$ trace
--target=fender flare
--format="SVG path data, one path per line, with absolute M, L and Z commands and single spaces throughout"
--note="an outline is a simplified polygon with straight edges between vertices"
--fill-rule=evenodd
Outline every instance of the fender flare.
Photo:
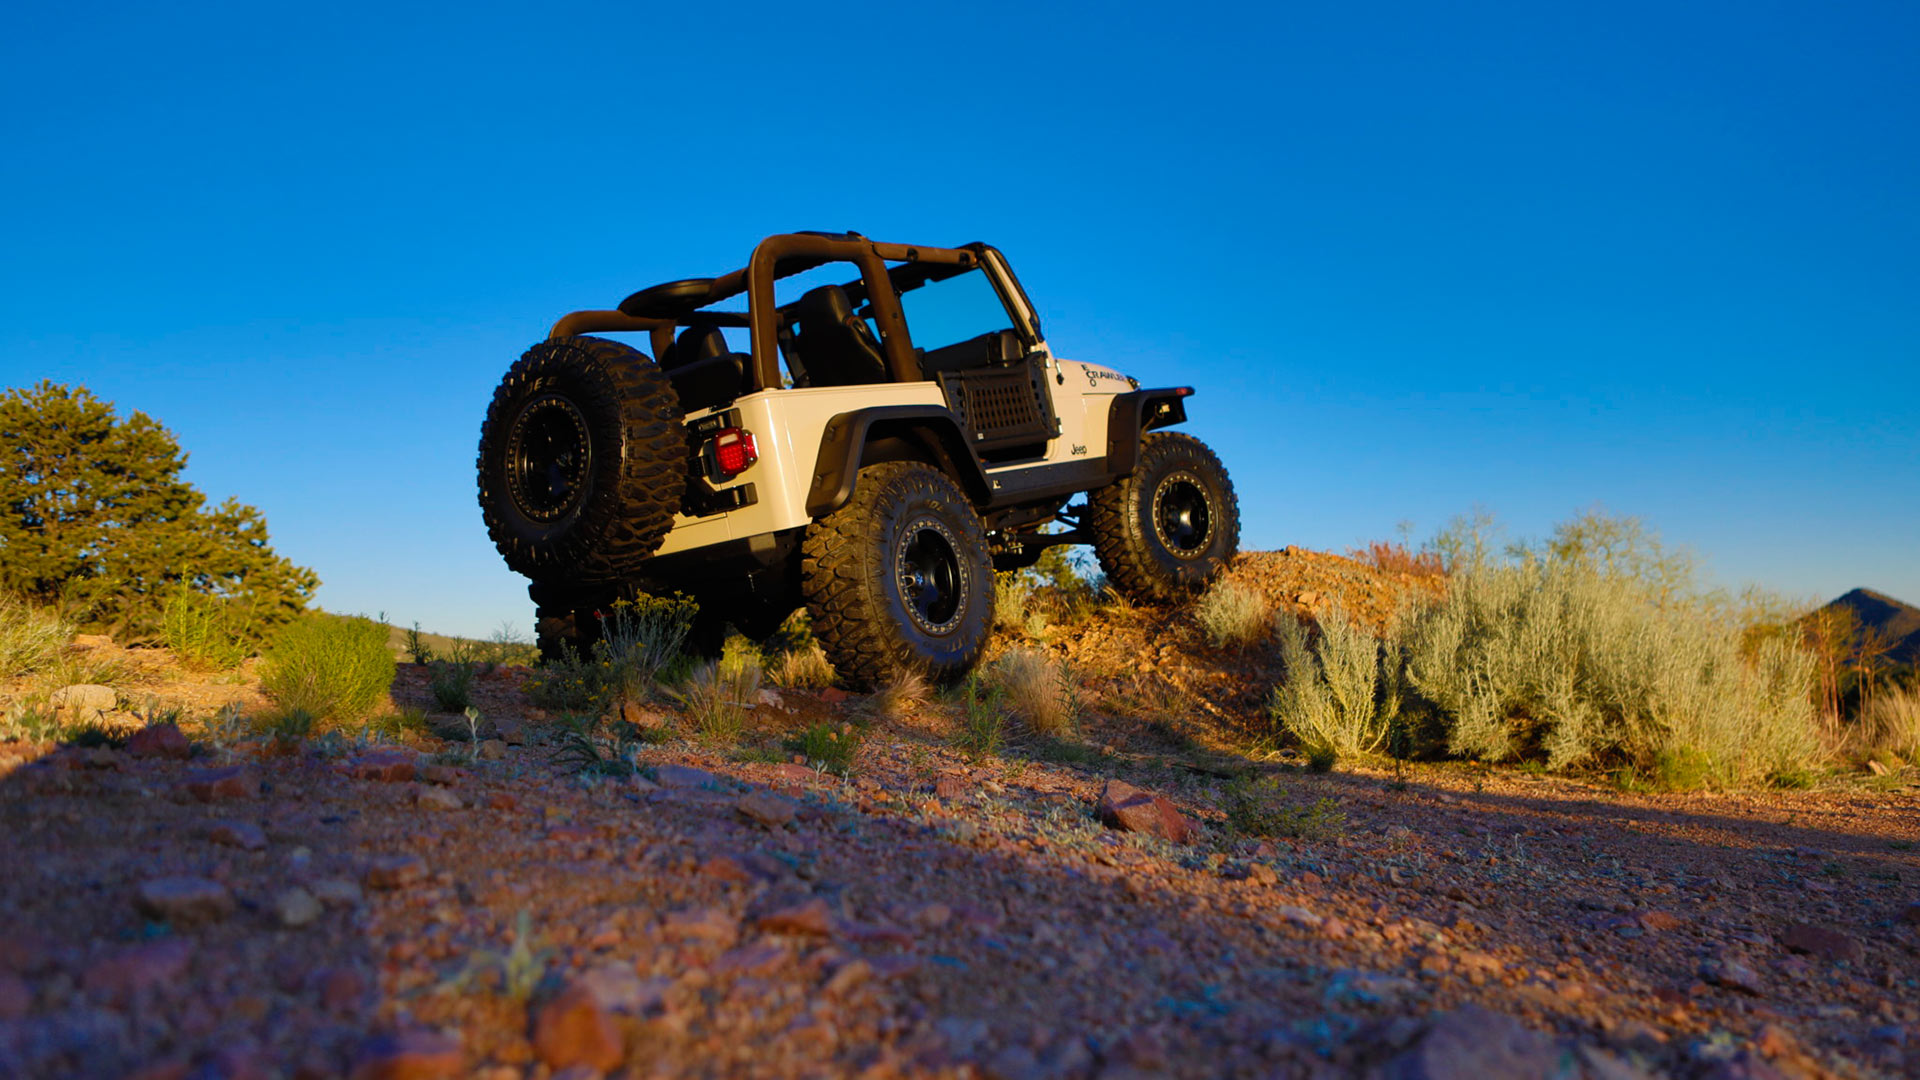
M 806 504 L 808 514 L 818 520 L 847 503 L 853 497 L 863 450 L 877 427 L 881 434 L 911 434 L 918 439 L 979 506 L 988 502 L 990 487 L 979 460 L 968 445 L 959 422 L 950 410 L 940 405 L 896 405 L 865 408 L 835 415 L 823 430 Z
M 1137 390 L 1116 395 L 1109 406 L 1107 452 L 1107 467 L 1115 478 L 1131 475 L 1137 465 L 1141 439 L 1146 431 L 1185 422 L 1187 418 L 1183 400 L 1194 393 L 1193 387 L 1164 387 Z

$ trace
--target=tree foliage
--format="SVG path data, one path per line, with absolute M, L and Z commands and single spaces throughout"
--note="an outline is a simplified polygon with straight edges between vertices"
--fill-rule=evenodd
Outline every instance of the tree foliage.
M 276 554 L 269 544 L 266 523 L 258 510 L 230 499 L 209 508 L 205 496 L 179 477 L 187 459 L 174 436 L 156 421 L 137 411 L 124 419 L 85 388 L 43 381 L 30 389 L 11 389 L 0 395 L 0 587 L 55 607 L 80 624 L 118 634 L 153 634 L 166 599 L 185 589 L 229 603 L 238 619 L 261 634 L 301 613 L 319 582 L 314 573 Z

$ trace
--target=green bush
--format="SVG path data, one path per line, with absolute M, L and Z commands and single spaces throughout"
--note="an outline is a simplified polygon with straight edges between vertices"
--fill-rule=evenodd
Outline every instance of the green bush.
M 984 684 L 977 673 L 969 675 L 956 691 L 961 712 L 960 721 L 952 737 L 952 743 L 970 759 L 977 762 L 996 755 L 1003 745 L 1005 736 L 1005 717 L 1003 711 L 1003 693 L 998 686 Z
M 57 663 L 73 635 L 73 628 L 50 609 L 39 607 L 9 593 L 0 592 L 0 680 L 33 675 Z
M 811 726 L 786 742 L 787 748 L 801 755 L 816 769 L 844 777 L 849 775 L 863 740 L 863 731 L 851 723 L 831 724 L 822 723 Z
M 1330 840 L 1339 838 L 1345 831 L 1345 816 L 1331 799 L 1323 798 L 1308 806 L 1295 806 L 1288 801 L 1276 780 L 1270 778 L 1261 780 L 1242 779 L 1227 788 L 1225 814 L 1229 827 L 1241 835 L 1264 838 L 1284 837 L 1311 840 Z
M 302 710 L 317 717 L 346 721 L 364 718 L 383 702 L 392 686 L 396 665 L 388 644 L 389 628 L 373 620 L 312 612 L 281 629 L 267 653 L 261 689 L 288 711 Z
M 439 661 L 432 664 L 429 677 L 429 690 L 440 711 L 458 713 L 471 706 L 471 693 L 476 671 L 472 664 Z
M 1271 718 L 1310 751 L 1325 751 L 1334 755 L 1377 753 L 1386 743 L 1391 722 L 1401 709 L 1398 657 L 1391 638 L 1383 644 L 1335 604 L 1320 617 L 1318 636 L 1310 639 L 1305 622 L 1283 610 L 1275 619 L 1284 676 L 1268 704 Z
M 247 622 L 244 612 L 224 598 L 177 588 L 167 599 L 162 609 L 160 634 L 162 642 L 183 666 L 200 671 L 227 671 L 236 668 L 255 650 L 255 630 Z

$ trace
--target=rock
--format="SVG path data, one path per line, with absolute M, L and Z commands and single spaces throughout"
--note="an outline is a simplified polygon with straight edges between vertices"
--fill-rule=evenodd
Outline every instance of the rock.
M 477 731 L 479 740 L 498 738 L 499 728 L 490 718 L 482 717 L 476 726 L 470 726 L 465 714 L 429 714 L 425 719 L 427 731 L 441 740 L 461 744 L 471 744 Z
M 413 755 L 397 751 L 374 751 L 351 760 L 345 767 L 347 774 L 356 779 L 380 782 L 409 782 L 415 779 L 417 771 L 416 761 Z
M 1878 776 L 1885 776 L 1889 774 L 1889 770 L 1886 765 L 1879 761 L 1874 759 L 1869 759 L 1866 763 L 1866 768 L 1871 775 Z
M 630 963 L 616 963 L 601 964 L 579 976 L 578 983 L 590 991 L 602 1007 L 616 1013 L 637 1016 L 650 1016 L 664 1010 L 665 996 L 677 980 L 668 975 L 642 979 Z
M 460 1044 L 457 1040 L 432 1032 L 409 1032 L 374 1036 L 363 1042 L 355 1055 L 349 1080 L 449 1080 L 464 1075 L 464 1062 Z
M 84 971 L 80 980 L 86 992 L 97 1000 L 116 1002 L 161 985 L 176 982 L 184 976 L 192 956 L 192 946 L 185 940 L 171 939 L 119 950 L 95 962 Z
M 1675 929 L 1683 925 L 1685 921 L 1678 916 L 1668 912 L 1655 910 L 1641 913 L 1636 920 L 1641 927 L 1650 931 L 1667 931 Z
M 311 894 L 325 906 L 345 908 L 358 906 L 363 900 L 363 893 L 361 887 L 351 880 L 340 878 L 329 878 L 313 882 L 310 887 Z
M 972 785 L 963 778 L 955 776 L 942 776 L 935 782 L 934 793 L 937 798 L 949 800 L 962 797 L 972 791 Z
M 760 917 L 755 924 L 757 929 L 766 933 L 797 935 L 830 936 L 833 931 L 833 917 L 824 900 L 816 898 L 800 904 L 776 910 Z
M 1549 1037 L 1524 1026 L 1512 1018 L 1471 1004 L 1433 1017 L 1425 1033 L 1409 1049 L 1388 1063 L 1384 1075 L 1390 1080 L 1488 1080 L 1492 1078 L 1549 1077 L 1561 1074 L 1563 1053 Z
M 72 684 L 54 691 L 48 701 L 56 712 L 68 713 L 83 719 L 91 719 L 116 709 L 118 704 L 118 694 L 110 687 L 97 684 Z
M 1795 952 L 1811 954 L 1832 962 L 1858 963 L 1863 959 L 1864 951 L 1859 941 L 1841 932 L 1809 924 L 1795 923 L 1789 925 L 1779 937 L 1781 944 Z
M 1703 962 L 1699 969 L 1699 978 L 1710 984 L 1756 996 L 1762 995 L 1764 987 L 1759 975 L 1754 969 L 1730 954 L 1722 953 Z
M 233 913 L 237 904 L 226 886 L 212 880 L 187 876 L 172 876 L 149 880 L 139 885 L 135 897 L 135 905 L 145 916 L 179 926 L 191 926 L 218 921 Z
M 0 972 L 0 1021 L 17 1020 L 25 1016 L 31 1004 L 31 993 L 25 979 L 11 972 Z
M 532 1041 L 540 1060 L 555 1071 L 577 1065 L 584 1065 L 605 1072 L 617 1067 L 623 1055 L 623 1044 L 616 1022 L 589 986 L 576 981 L 539 1009 L 534 1020 Z
M 114 643 L 110 635 L 102 634 L 76 634 L 73 639 L 71 644 L 74 649 L 82 651 L 113 647 Z
M 146 726 L 130 735 L 125 745 L 126 754 L 136 758 L 186 759 L 191 756 L 191 744 L 176 723 L 170 721 Z
M 296 886 L 282 892 L 275 898 L 274 905 L 276 913 L 282 925 L 292 929 L 302 927 L 316 921 L 324 911 L 321 902 L 305 889 Z
M 416 883 L 426 876 L 426 866 L 420 858 L 410 855 L 394 855 L 375 858 L 368 866 L 365 879 L 368 886 L 377 889 L 397 889 Z
M 663 918 L 662 933 L 670 941 L 700 940 L 726 947 L 732 946 L 739 937 L 739 923 L 733 916 L 718 908 L 704 908 L 670 912 Z
M 488 809 L 512 811 L 519 809 L 519 800 L 510 793 L 502 792 L 492 792 L 486 797 L 485 804 Z
M 479 757 L 484 760 L 501 760 L 506 756 L 508 744 L 503 740 L 497 738 L 483 740 L 479 748 Z
M 702 788 L 716 785 L 720 782 L 718 777 L 707 771 L 689 766 L 667 763 L 655 767 L 654 781 L 663 788 L 687 789 Z
M 785 710 L 784 702 L 780 694 L 775 690 L 762 688 L 758 694 L 759 704 L 771 708 Z
M 454 766 L 440 763 L 427 763 L 418 768 L 418 778 L 425 783 L 447 786 L 454 784 L 465 776 L 465 771 Z
M 745 817 L 768 827 L 775 828 L 791 823 L 797 815 L 798 806 L 794 800 L 768 792 L 754 791 L 735 801 L 735 809 Z
M 415 806 L 423 810 L 443 810 L 450 811 L 463 809 L 464 804 L 458 795 L 445 787 L 424 787 L 415 794 Z
M 247 766 L 234 765 L 220 768 L 197 771 L 188 775 L 184 782 L 185 790 L 195 799 L 201 802 L 213 802 L 254 798 L 259 794 L 260 784 L 258 776 Z
M 1705 1071 L 1699 1074 L 1700 1080 L 1788 1080 L 1787 1074 L 1776 1068 L 1750 1049 L 1743 1049 L 1729 1058 L 1713 1062 Z
M 708 970 L 714 974 L 736 974 L 746 976 L 758 976 L 767 974 L 779 967 L 787 960 L 788 955 L 785 949 L 774 943 L 765 941 L 733 949 L 717 958 Z
M 829 687 L 821 691 L 821 699 L 828 704 L 843 704 L 855 696 L 837 687 Z
M 263 830 L 258 826 L 251 823 L 239 821 L 221 821 L 214 824 L 209 831 L 209 837 L 214 843 L 250 851 L 263 850 L 267 844 L 267 839 Z
M 1315 591 L 1303 591 L 1296 594 L 1295 599 L 1296 603 L 1308 607 L 1312 607 L 1318 604 L 1321 599 L 1321 594 Z
M 1107 780 L 1099 798 L 1097 812 L 1103 822 L 1112 828 L 1155 836 L 1177 843 L 1185 843 L 1193 834 L 1192 826 L 1171 802 L 1119 780 Z
M 820 775 L 813 769 L 801 764 L 789 761 L 779 763 L 773 766 L 774 773 L 780 778 L 800 783 L 808 783 L 819 779 Z

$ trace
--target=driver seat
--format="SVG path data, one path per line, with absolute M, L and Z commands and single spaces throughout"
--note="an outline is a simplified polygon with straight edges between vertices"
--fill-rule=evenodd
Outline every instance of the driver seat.
M 855 315 L 848 297 L 842 287 L 828 284 L 809 291 L 791 306 L 791 317 L 798 327 L 794 347 L 803 361 L 811 386 L 845 386 L 888 382 L 889 375 L 883 350 L 865 320 Z

